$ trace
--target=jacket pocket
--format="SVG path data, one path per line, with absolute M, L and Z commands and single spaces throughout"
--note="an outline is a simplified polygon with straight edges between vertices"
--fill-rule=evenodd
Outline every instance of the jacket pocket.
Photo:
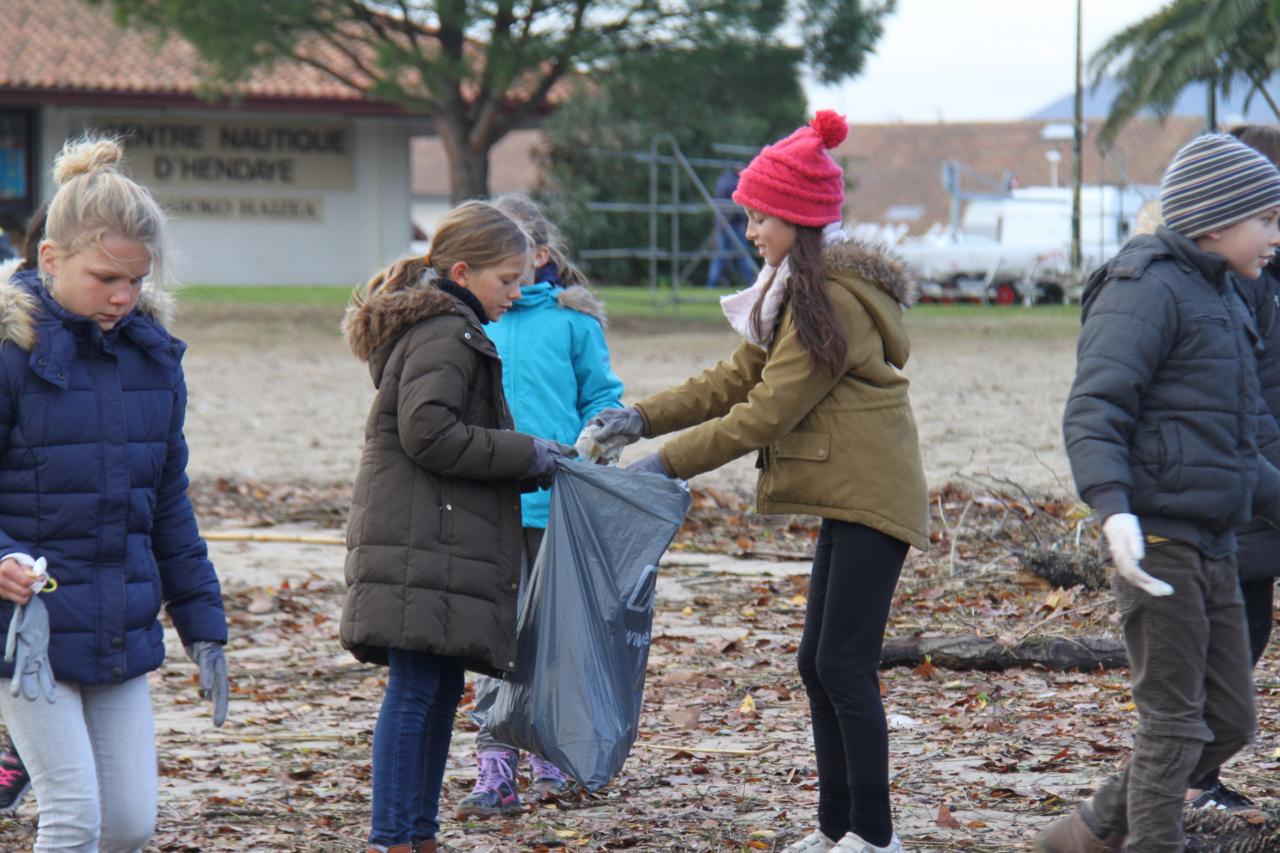
M 830 456 L 830 433 L 822 432 L 792 432 L 780 440 L 774 445 L 772 454 L 775 459 L 796 459 L 820 462 L 824 461 Z
M 1161 488 L 1170 491 L 1180 491 L 1183 456 L 1181 436 L 1176 420 L 1166 418 L 1160 422 L 1159 428 L 1160 448 L 1159 483 Z
M 784 437 L 767 449 L 764 491 L 775 499 L 787 502 L 813 504 L 821 503 L 822 485 L 826 480 L 827 463 L 830 457 L 831 435 L 827 432 L 793 432 Z

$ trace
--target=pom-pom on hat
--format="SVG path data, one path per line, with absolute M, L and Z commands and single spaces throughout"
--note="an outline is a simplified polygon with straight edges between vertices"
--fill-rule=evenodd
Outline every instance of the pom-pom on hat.
M 821 110 L 808 125 L 800 128 L 781 141 L 765 147 L 740 174 L 738 187 L 732 197 L 734 202 L 797 225 L 819 227 L 842 220 L 841 210 L 844 199 L 844 174 L 827 151 L 844 141 L 849 131 L 845 117 L 831 110 Z
M 1160 196 L 1161 210 L 1167 227 L 1189 238 L 1195 238 L 1234 224 L 1274 207 L 1280 207 L 1280 172 L 1265 156 L 1229 135 L 1205 134 L 1188 143 L 1174 156 L 1163 177 Z

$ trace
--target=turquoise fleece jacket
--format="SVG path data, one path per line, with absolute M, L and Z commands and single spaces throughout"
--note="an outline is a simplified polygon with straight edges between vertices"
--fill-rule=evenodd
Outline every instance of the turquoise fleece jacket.
M 572 445 L 588 419 L 604 409 L 621 406 L 623 384 L 612 370 L 603 328 L 605 318 L 602 304 L 584 287 L 560 288 L 546 281 L 521 288 L 521 296 L 503 317 L 485 328 L 501 356 L 504 391 L 518 431 Z M 539 490 L 522 496 L 523 527 L 546 528 L 549 518 L 550 490 Z

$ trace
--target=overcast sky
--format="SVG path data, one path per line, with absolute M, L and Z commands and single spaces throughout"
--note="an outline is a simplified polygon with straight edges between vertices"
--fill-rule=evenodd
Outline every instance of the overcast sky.
M 884 33 L 873 56 L 869 57 L 862 75 L 838 87 L 807 85 L 810 110 L 833 107 L 857 123 L 1020 119 L 1068 92 L 1074 87 L 1074 48 L 1075 0 L 898 0 L 897 11 L 886 20 Z M 1170 0 L 1083 0 L 1083 38 L 1086 62 L 1093 51 L 1116 31 L 1167 4 Z

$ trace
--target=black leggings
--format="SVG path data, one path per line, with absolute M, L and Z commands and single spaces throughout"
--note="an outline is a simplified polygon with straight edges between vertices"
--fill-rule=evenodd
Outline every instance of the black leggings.
M 860 524 L 823 519 L 816 547 L 804 630 L 798 653 L 798 668 L 809 698 L 819 781 L 818 826 L 827 837 L 837 840 L 851 831 L 875 846 L 888 846 L 893 835 L 888 782 L 888 736 L 878 677 L 880 654 L 891 601 L 908 547 L 906 543 Z
M 1240 582 L 1245 608 L 1246 625 L 1252 661 L 1255 666 L 1262 656 L 1268 644 L 1272 630 L 1275 578 L 1268 577 L 1260 580 Z M 1190 787 L 1203 790 L 1213 787 L 1219 780 L 1219 771 L 1215 768 L 1200 779 L 1193 782 Z

